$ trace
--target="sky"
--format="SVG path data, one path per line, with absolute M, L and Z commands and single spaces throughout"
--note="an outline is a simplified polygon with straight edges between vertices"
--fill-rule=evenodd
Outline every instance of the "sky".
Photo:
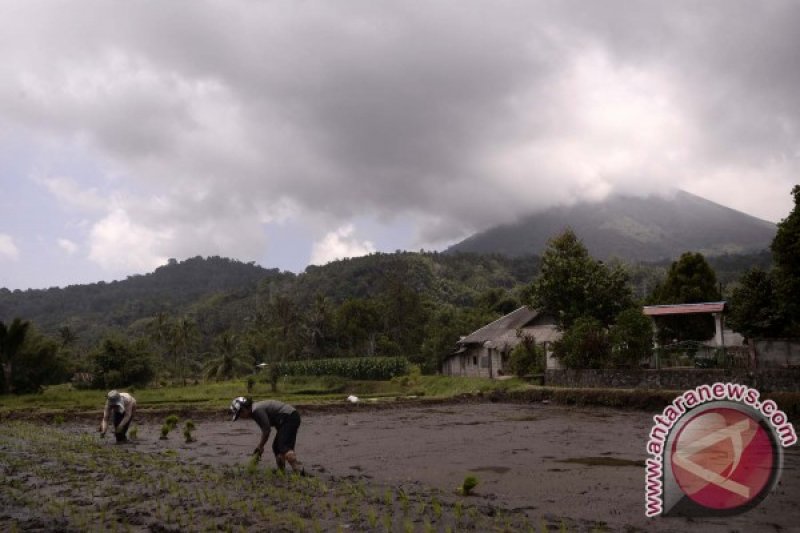
M 775 0 L 634 1 L 506 0 L 349 0 L 345 2 L 302 0 L 175 0 L 156 2 L 1 0 L 0 5 L 0 287 L 27 290 L 115 280 L 150 272 L 170 259 L 217 255 L 296 272 L 340 258 L 400 250 L 440 250 L 474 233 L 550 206 L 602 199 L 612 193 L 661 194 L 679 188 L 768 221 L 779 222 L 792 210 L 791 190 L 800 173 L 800 2 Z

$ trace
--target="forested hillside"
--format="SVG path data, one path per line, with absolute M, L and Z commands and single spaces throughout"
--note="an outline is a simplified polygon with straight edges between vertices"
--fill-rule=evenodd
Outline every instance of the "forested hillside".
M 491 255 L 396 252 L 392 254 L 379 253 L 310 267 L 302 274 L 294 274 L 218 257 L 172 261 L 150 273 L 115 282 L 26 291 L 0 290 L 0 322 L 10 324 L 17 318 L 31 323 L 31 332 L 60 346 L 57 351 L 65 357 L 64 367 L 70 371 L 95 372 L 108 353 L 123 354 L 126 359 L 145 357 L 155 369 L 154 374 L 166 379 L 207 374 L 211 368 L 231 375 L 258 362 L 344 356 L 404 356 L 432 372 L 452 350 L 458 338 L 524 304 L 541 261 L 534 256 L 512 258 Z M 654 264 L 625 265 L 634 298 L 643 299 L 664 278 L 669 262 Z M 750 266 L 768 264 L 770 256 L 758 255 L 712 258 L 712 265 L 721 270 L 720 281 L 728 285 Z

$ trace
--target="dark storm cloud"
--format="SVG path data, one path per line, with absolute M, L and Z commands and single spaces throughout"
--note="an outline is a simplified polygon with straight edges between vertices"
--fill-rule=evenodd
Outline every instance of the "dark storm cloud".
M 103 161 L 118 190 L 92 235 L 96 259 L 113 256 L 121 233 L 142 244 L 155 259 L 213 244 L 218 253 L 243 253 L 264 248 L 263 223 L 285 217 L 299 217 L 336 228 L 359 216 L 416 219 L 422 242 L 440 243 L 547 205 L 600 197 L 618 189 L 647 193 L 675 185 L 718 196 L 711 198 L 757 215 L 779 218 L 763 205 L 786 195 L 798 171 L 798 159 L 800 4 L 788 2 L 597 2 L 573 1 L 505 2 L 204 2 L 190 1 L 154 4 L 93 2 L 62 4 L 17 1 L 0 6 L 0 126 L 78 143 Z M 758 194 L 742 193 L 761 183 Z

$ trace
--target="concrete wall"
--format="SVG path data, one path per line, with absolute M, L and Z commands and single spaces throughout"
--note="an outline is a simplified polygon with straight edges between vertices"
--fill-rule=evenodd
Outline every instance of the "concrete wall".
M 490 365 L 489 358 L 491 353 L 491 370 L 494 378 L 505 374 L 509 374 L 507 370 L 502 369 L 502 354 L 497 350 L 491 350 L 484 348 L 467 350 L 467 352 L 449 357 L 443 364 L 442 369 L 442 374 L 452 376 L 479 377 L 490 377 Z
M 712 384 L 716 382 L 734 382 L 744 384 L 757 389 L 762 392 L 783 391 L 790 392 L 800 392 L 800 369 L 795 368 L 749 370 L 741 369 L 683 369 L 637 370 L 608 369 L 600 370 L 546 370 L 545 385 L 555 386 L 595 388 L 613 388 L 687 390 L 703 384 Z
M 445 360 L 442 366 L 442 374 L 452 376 L 481 377 L 491 377 L 495 378 L 511 374 L 508 366 L 509 358 L 509 354 L 505 354 L 496 349 L 480 348 L 473 348 L 461 354 L 455 355 Z M 504 354 L 505 356 L 505 367 L 504 364 Z

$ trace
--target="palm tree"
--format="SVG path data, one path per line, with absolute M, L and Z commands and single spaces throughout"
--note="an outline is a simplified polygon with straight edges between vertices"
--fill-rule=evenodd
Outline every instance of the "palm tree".
M 332 319 L 332 314 L 329 301 L 323 294 L 317 294 L 311 309 L 308 314 L 305 325 L 309 351 L 313 356 L 318 357 L 323 353 L 329 330 Z
M 219 356 L 209 361 L 204 368 L 204 377 L 207 379 L 229 379 L 240 373 L 250 372 L 253 368 L 252 364 L 244 361 L 237 352 L 240 344 L 238 338 L 229 331 L 220 335 L 215 339 L 214 343 L 219 353 Z
M 2 364 L 4 380 L 4 392 L 13 392 L 12 380 L 13 372 L 13 366 L 18 357 L 20 349 L 24 342 L 30 323 L 16 317 L 8 327 L 0 320 L 0 361 Z
M 187 317 L 182 317 L 176 321 L 174 331 L 173 342 L 175 349 L 175 363 L 176 369 L 180 375 L 184 385 L 186 385 L 185 368 L 190 350 L 195 346 L 198 334 L 196 325 L 192 320 Z
M 61 340 L 61 348 L 65 348 L 75 343 L 79 338 L 77 334 L 68 326 L 64 326 L 59 329 L 59 336 Z

